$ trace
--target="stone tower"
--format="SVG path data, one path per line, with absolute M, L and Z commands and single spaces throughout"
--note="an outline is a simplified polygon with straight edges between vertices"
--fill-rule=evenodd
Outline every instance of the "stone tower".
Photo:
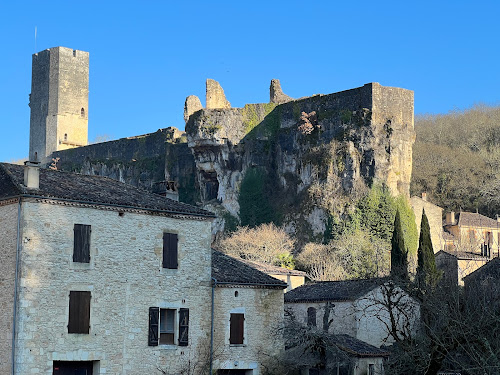
M 64 47 L 54 47 L 32 55 L 32 84 L 29 104 L 31 109 L 30 124 L 30 147 L 29 154 L 30 160 L 42 161 L 53 152 L 66 149 L 87 145 L 88 141 L 88 95 L 89 73 L 89 53 Z

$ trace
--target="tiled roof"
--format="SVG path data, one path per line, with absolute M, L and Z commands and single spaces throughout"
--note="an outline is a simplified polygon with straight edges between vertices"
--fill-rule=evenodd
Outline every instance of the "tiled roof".
M 283 289 L 287 287 L 286 283 L 280 280 L 274 278 L 248 265 L 237 259 L 214 250 L 212 252 L 212 277 L 216 280 L 218 284 L 225 285 L 238 285 L 259 287 L 278 288 Z
M 39 189 L 29 189 L 24 186 L 24 166 L 5 163 L 0 163 L 0 200 L 21 195 L 68 201 L 108 206 L 118 206 L 141 209 L 156 212 L 163 212 L 172 214 L 189 215 L 214 218 L 214 214 L 205 210 L 160 196 L 121 182 L 103 176 L 92 176 L 40 168 Z
M 296 270 L 292 270 L 282 267 L 275 266 L 264 263 L 242 259 L 241 260 L 242 262 L 267 274 L 283 275 L 300 276 L 306 277 L 307 273 L 303 271 Z
M 302 302 L 325 301 L 353 301 L 361 297 L 381 284 L 386 280 L 379 278 L 374 278 L 372 279 L 336 281 L 328 281 L 311 283 L 300 286 L 286 293 L 285 298 L 285 302 Z
M 473 272 L 472 272 L 464 277 L 464 280 L 469 280 L 473 279 L 477 277 L 481 278 L 490 275 L 490 276 L 495 275 L 498 279 L 500 272 L 499 273 L 500 267 L 500 258 L 496 257 L 491 260 Z
M 336 334 L 338 335 L 333 335 L 332 339 L 335 344 L 340 349 L 352 355 L 359 357 L 387 357 L 391 354 L 388 351 L 378 348 L 363 341 L 355 338 L 351 336 L 344 334 Z
M 486 260 L 490 258 L 488 256 L 484 256 L 476 253 L 463 251 L 442 250 L 440 250 L 436 255 L 441 252 L 455 257 L 460 260 Z
M 498 228 L 500 224 L 495 220 L 485 216 L 478 213 L 464 212 L 460 212 L 458 215 L 458 225 L 461 226 L 485 227 L 492 228 Z

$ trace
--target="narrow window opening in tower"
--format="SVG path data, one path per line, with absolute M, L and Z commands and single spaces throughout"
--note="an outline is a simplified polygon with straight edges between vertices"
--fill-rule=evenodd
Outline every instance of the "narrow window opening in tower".
M 73 57 L 76 57 L 76 50 L 73 50 Z
M 81 108 L 81 117 L 84 118 L 85 116 L 85 109 L 83 108 Z
M 65 133 L 64 136 L 64 141 L 68 141 L 67 140 L 68 136 L 67 138 L 67 133 Z

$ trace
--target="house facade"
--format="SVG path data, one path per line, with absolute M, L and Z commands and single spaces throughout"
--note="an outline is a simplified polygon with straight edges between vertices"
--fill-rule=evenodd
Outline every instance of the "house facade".
M 420 314 L 419 304 L 401 289 L 386 279 L 366 279 L 364 280 L 329 281 L 306 284 L 285 294 L 285 308 L 300 322 L 304 325 L 323 327 L 328 323 L 328 332 L 332 334 L 345 334 L 376 347 L 393 343 L 394 338 L 387 329 L 391 326 L 391 310 L 395 320 L 395 329 L 402 335 L 411 335 L 415 331 Z
M 211 257 L 211 222 L 215 216 L 207 211 L 168 199 L 107 178 L 40 169 L 30 162 L 26 167 L 1 163 L 0 168 L 0 278 L 0 335 L 0 373 L 5 374 L 143 374 L 199 373 L 211 367 L 223 374 L 260 374 L 263 360 L 280 350 L 278 336 L 268 337 L 268 327 L 280 326 L 283 316 L 283 290 L 287 285 L 234 259 L 219 261 L 227 256 Z
M 220 375 L 260 375 L 266 367 L 273 366 L 276 359 L 284 349 L 282 331 L 284 304 L 284 289 L 287 288 L 287 283 L 274 278 L 230 256 L 214 251 L 212 261 L 213 266 L 212 270 L 214 294 L 214 330 L 213 369 Z

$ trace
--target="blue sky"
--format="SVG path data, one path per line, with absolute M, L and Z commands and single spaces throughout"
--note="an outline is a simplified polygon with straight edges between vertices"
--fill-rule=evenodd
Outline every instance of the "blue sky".
M 293 97 L 340 91 L 373 82 L 415 90 L 415 113 L 445 113 L 451 110 L 468 108 L 476 103 L 500 104 L 500 21 L 500 1 L 271 1 L 142 1 L 4 1 L 0 2 L 0 129 L 0 161 L 16 160 L 28 155 L 29 129 L 28 97 L 31 81 L 31 56 L 35 51 L 34 31 L 37 26 L 37 51 L 60 45 L 90 52 L 89 140 L 105 134 L 113 139 L 152 132 L 167 126 L 184 127 L 183 108 L 185 97 L 194 93 L 204 102 L 205 78 L 212 78 L 220 82 L 230 103 L 236 107 L 269 100 L 268 88 L 271 78 L 280 78 L 284 92 Z

